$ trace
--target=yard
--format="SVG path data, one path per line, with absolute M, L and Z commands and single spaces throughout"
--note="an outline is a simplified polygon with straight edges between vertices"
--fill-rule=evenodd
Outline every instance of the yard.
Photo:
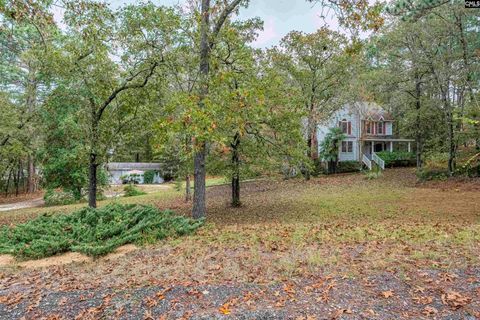
M 417 183 L 412 169 L 392 169 L 376 180 L 366 180 L 363 174 L 350 174 L 316 178 L 308 182 L 301 180 L 248 182 L 242 185 L 243 206 L 237 210 L 229 207 L 229 186 L 213 186 L 208 189 L 208 223 L 193 236 L 167 240 L 141 248 L 129 246 L 105 257 L 94 260 L 78 255 L 68 255 L 31 262 L 15 262 L 4 256 L 0 260 L 0 318 L 30 318 L 67 319 L 74 318 L 171 319 L 186 318 L 205 319 L 229 317 L 245 319 L 259 318 L 326 319 L 387 319 L 396 318 L 477 319 L 480 315 L 480 184 L 478 180 Z M 147 203 L 188 215 L 191 205 L 184 203 L 182 193 L 172 188 L 143 196 L 109 201 Z M 0 224 L 18 223 L 51 210 L 46 207 L 1 213 Z M 69 212 L 79 206 L 65 206 L 52 209 L 57 212 Z M 65 264 L 68 259 L 78 262 Z

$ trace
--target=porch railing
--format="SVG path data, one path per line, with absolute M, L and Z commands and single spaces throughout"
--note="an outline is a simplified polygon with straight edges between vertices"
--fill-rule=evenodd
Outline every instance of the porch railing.
M 380 167 L 383 170 L 385 170 L 385 164 L 384 160 L 379 157 L 376 153 L 373 153 L 372 156 L 372 160 L 376 162 Z
M 363 155 L 362 160 L 365 165 L 370 169 L 368 170 L 372 170 L 372 164 L 370 159 L 364 154 Z

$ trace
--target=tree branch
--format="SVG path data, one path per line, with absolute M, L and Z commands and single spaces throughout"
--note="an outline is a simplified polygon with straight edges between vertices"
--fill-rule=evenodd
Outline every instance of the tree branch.
M 149 80 L 153 75 L 155 70 L 159 63 L 155 62 L 148 71 L 147 75 L 142 83 L 134 84 L 128 84 L 133 80 L 142 73 L 147 70 L 141 70 L 135 74 L 134 74 L 127 78 L 121 86 L 114 90 L 108 98 L 104 102 L 97 113 L 96 118 L 98 122 L 100 120 L 105 110 L 110 104 L 118 95 L 120 93 L 126 90 L 132 89 L 141 88 L 146 86 Z

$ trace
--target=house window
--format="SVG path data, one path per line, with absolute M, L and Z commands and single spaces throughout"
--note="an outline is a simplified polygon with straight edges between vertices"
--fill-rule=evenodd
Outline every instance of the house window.
M 353 134 L 352 133 L 352 127 L 351 122 L 346 120 L 347 119 L 344 119 L 339 122 L 339 126 L 343 133 L 349 135 Z
M 341 152 L 344 153 L 352 153 L 353 151 L 353 141 L 342 141 Z
M 379 122 L 378 124 L 378 128 L 377 132 L 379 135 L 383 135 L 385 130 L 384 131 L 385 125 L 385 123 L 383 122 Z
M 366 133 L 368 134 L 372 134 L 372 123 L 370 121 L 366 121 L 365 123 L 366 129 Z

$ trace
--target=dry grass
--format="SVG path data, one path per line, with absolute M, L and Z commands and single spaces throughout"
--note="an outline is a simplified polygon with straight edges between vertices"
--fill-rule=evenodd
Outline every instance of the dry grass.
M 442 188 L 425 185 L 417 186 L 412 169 L 387 170 L 382 177 L 368 182 L 361 174 L 324 177 L 307 182 L 300 180 L 251 182 L 243 185 L 242 194 L 243 207 L 237 209 L 229 208 L 229 186 L 219 186 L 208 189 L 208 224 L 194 236 L 175 240 L 168 240 L 139 250 L 118 259 L 113 269 L 112 261 L 101 259 L 91 263 L 69 265 L 64 271 L 70 280 L 75 279 L 85 287 L 103 285 L 107 286 L 144 285 L 158 278 L 165 281 L 202 282 L 238 281 L 243 282 L 273 282 L 328 273 L 351 274 L 391 270 L 407 271 L 428 268 L 452 269 L 478 265 L 480 254 L 480 189 L 468 187 L 463 190 L 446 182 Z M 172 191 L 121 200 L 155 204 L 161 208 L 171 208 L 183 214 L 189 214 L 190 205 L 183 202 L 181 193 Z M 475 186 L 479 181 L 468 181 Z

